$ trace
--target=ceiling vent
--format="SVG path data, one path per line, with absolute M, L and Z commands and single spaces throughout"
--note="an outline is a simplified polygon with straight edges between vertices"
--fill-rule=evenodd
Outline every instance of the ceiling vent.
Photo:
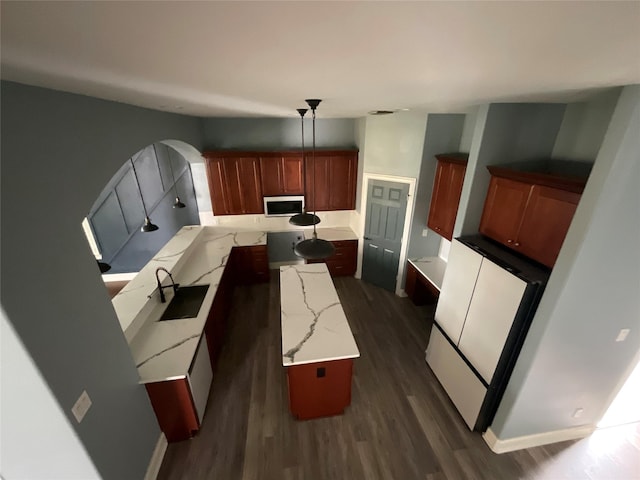
M 387 115 L 395 113 L 395 111 L 391 110 L 374 110 L 367 113 L 370 115 Z

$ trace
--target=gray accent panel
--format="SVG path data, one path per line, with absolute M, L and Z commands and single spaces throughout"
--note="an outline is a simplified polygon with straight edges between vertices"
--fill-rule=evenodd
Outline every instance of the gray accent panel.
M 128 234 L 130 234 L 141 226 L 144 220 L 144 214 L 143 207 L 132 170 L 129 163 L 127 170 L 118 184 L 115 189 L 126 225 Z M 109 235 L 109 232 L 101 232 L 99 235 L 102 244 L 103 235 Z M 119 248 L 125 242 L 128 237 L 120 239 Z M 93 221 L 97 223 L 99 221 L 94 218 Z
M 128 238 L 128 232 L 116 194 L 112 191 L 106 198 L 104 202 L 100 205 L 91 219 L 91 225 L 102 252 L 104 259 L 112 256 Z
M 143 200 L 148 210 L 160 200 L 163 191 L 162 182 L 158 166 L 158 162 L 156 158 L 154 146 L 150 145 L 137 154 L 133 159 L 140 186 L 142 193 Z

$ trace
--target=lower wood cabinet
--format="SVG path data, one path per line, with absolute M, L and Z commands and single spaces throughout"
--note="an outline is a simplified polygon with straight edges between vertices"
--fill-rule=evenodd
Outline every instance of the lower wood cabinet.
M 203 334 L 187 377 L 180 379 L 151 383 L 145 385 L 160 427 L 169 442 L 185 440 L 192 437 L 199 429 L 204 415 L 213 375 L 206 340 Z
M 290 410 L 293 416 L 301 420 L 341 414 L 351 402 L 351 391 L 353 364 L 353 359 L 345 359 L 291 366 L 286 368 L 288 384 Z
M 417 270 L 415 266 L 409 262 L 407 262 L 406 278 L 405 285 L 405 291 L 414 304 L 419 305 L 432 304 L 436 302 L 439 296 L 439 290 Z
M 236 279 L 236 283 L 243 284 L 261 283 L 269 281 L 269 267 L 267 245 L 260 245 L 258 246 L 252 246 L 234 247 L 233 251 L 236 256 L 236 261 L 234 267 Z
M 326 263 L 331 276 L 352 276 L 356 274 L 357 264 L 358 240 L 344 240 L 342 241 L 336 241 L 332 242 L 336 250 L 332 256 L 324 260 L 307 260 L 307 263 Z
M 160 427 L 169 442 L 176 442 L 190 438 L 197 433 L 204 416 L 213 377 L 228 327 L 228 321 L 231 311 L 234 287 L 238 284 L 268 281 L 269 274 L 266 245 L 236 247 L 232 249 L 220 281 L 197 349 L 188 374 L 185 378 L 144 384 L 150 399 Z

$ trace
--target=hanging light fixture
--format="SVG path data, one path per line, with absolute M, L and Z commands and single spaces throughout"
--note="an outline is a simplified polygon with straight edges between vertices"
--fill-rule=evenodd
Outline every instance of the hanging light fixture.
M 147 212 L 146 207 L 137 175 L 136 171 L 135 166 L 132 159 L 129 159 L 132 165 L 133 171 L 137 186 L 142 202 L 144 212 L 145 216 L 145 220 L 144 224 L 141 229 L 141 231 L 146 233 L 158 230 L 158 226 L 152 223 Z
M 303 208 L 302 213 L 290 217 L 289 222 L 290 224 L 298 226 L 311 226 L 320 223 L 320 219 L 317 215 L 306 212 L 306 204 Z M 304 116 L 308 109 L 301 108 L 297 110 L 301 118 L 302 140 L 302 159 L 303 191 L 306 196 L 307 191 L 306 186 L 306 162 L 304 144 Z
M 100 271 L 101 273 L 105 273 L 111 269 L 111 266 L 107 263 L 96 260 Z
M 173 205 L 174 210 L 176 208 L 182 209 L 180 208 L 185 208 L 186 205 L 182 202 L 181 202 L 179 197 L 177 193 L 177 187 L 175 179 L 174 172 L 172 166 L 172 162 L 170 156 L 169 158 L 169 163 L 172 177 L 175 196 L 175 201 Z
M 294 248 L 295 254 L 305 259 L 324 259 L 334 255 L 335 249 L 332 243 L 317 237 L 316 225 L 314 222 L 313 227 L 313 234 L 311 239 L 304 240 L 296 244 Z M 315 123 L 316 115 L 315 111 L 321 100 L 319 99 L 307 99 L 306 101 L 312 111 L 312 127 L 313 131 L 312 158 L 312 163 L 313 172 L 312 179 L 313 191 L 312 195 L 313 201 L 313 215 L 315 215 L 316 204 L 315 199 L 315 160 L 316 140 L 315 136 L 316 132 Z

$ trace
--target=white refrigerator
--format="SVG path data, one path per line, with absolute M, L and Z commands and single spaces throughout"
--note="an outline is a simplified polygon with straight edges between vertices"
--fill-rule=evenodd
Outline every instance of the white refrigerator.
M 435 319 L 426 353 L 426 361 L 471 430 L 485 431 L 490 424 L 496 411 L 547 281 L 550 270 L 511 253 L 489 240 L 478 235 L 456 238 L 452 244 L 435 315 Z

